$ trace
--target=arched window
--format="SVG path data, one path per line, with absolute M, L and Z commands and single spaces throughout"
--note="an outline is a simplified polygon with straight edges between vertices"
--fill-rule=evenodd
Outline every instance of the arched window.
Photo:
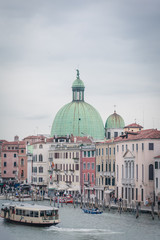
M 153 168 L 153 164 L 150 164 L 149 167 L 149 180 L 154 180 L 154 175 Z
M 24 159 L 21 159 L 21 166 L 24 166 Z
M 92 174 L 92 183 L 94 183 L 94 174 Z
M 43 167 L 41 165 L 39 168 L 39 173 L 43 173 Z
M 39 156 L 39 162 L 43 162 L 43 155 L 41 153 Z
M 90 174 L 88 172 L 88 183 L 90 180 Z

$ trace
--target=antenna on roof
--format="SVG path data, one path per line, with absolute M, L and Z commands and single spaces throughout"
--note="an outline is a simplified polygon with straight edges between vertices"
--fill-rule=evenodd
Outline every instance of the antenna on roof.
M 114 105 L 114 113 L 116 113 L 116 105 Z
M 136 124 L 136 118 L 134 119 L 135 121 Z

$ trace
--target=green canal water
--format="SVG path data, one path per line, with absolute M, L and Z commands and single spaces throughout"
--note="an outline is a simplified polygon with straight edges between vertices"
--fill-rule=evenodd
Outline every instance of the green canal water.
M 107 211 L 99 215 L 95 215 L 85 214 L 79 207 L 75 208 L 71 205 L 62 205 L 64 206 L 59 208 L 59 212 L 61 223 L 55 226 L 47 227 L 34 227 L 9 223 L 0 218 L 0 240 L 76 240 L 127 240 L 131 239 L 140 240 L 160 240 L 160 221 L 156 215 L 154 221 L 152 219 L 150 214 L 141 214 L 137 220 L 134 213 L 123 213 L 120 215 L 115 209 L 109 212 Z M 50 205 L 48 201 L 38 202 L 38 204 Z M 0 200 L 0 208 L 4 201 Z

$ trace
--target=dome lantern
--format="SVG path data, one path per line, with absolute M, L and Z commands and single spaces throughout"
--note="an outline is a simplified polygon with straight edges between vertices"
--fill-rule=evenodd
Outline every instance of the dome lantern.
M 76 72 L 77 70 L 77 77 L 75 81 L 73 82 L 72 87 L 73 97 L 73 101 L 84 101 L 84 91 L 85 87 L 83 81 L 80 79 L 79 74 L 80 76 L 79 71 L 77 68 Z

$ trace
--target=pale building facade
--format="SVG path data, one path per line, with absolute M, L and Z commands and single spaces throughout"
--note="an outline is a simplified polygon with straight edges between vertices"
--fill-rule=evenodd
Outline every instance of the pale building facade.
M 160 154 L 160 147 L 159 149 L 160 141 L 160 131 L 153 129 L 149 130 L 145 130 L 137 132 L 137 134 L 131 133 L 133 134 L 127 134 L 115 140 L 116 144 L 116 176 L 117 184 L 116 193 L 117 197 L 127 201 L 128 204 L 137 201 L 145 204 L 150 198 L 153 202 L 155 193 L 154 190 L 154 161 L 155 163 L 154 157 Z
M 155 156 L 154 160 L 155 158 L 155 193 L 156 201 L 160 201 L 160 155 L 156 156 Z
M 80 170 L 81 152 L 81 148 L 79 144 L 66 142 L 60 142 L 55 144 L 55 143 L 50 145 L 48 153 L 49 165 L 48 171 L 49 173 L 49 189 L 54 189 L 59 192 L 64 193 L 68 193 L 73 194 L 80 193 L 81 188 L 80 185 Z
M 110 200 L 110 195 L 114 193 L 116 181 L 115 178 L 115 159 L 116 161 L 115 154 L 116 154 L 114 141 L 112 140 L 102 143 L 97 143 L 96 146 L 96 184 L 95 188 L 96 192 L 96 197 L 101 201 L 105 200 L 103 201 L 109 202 Z

